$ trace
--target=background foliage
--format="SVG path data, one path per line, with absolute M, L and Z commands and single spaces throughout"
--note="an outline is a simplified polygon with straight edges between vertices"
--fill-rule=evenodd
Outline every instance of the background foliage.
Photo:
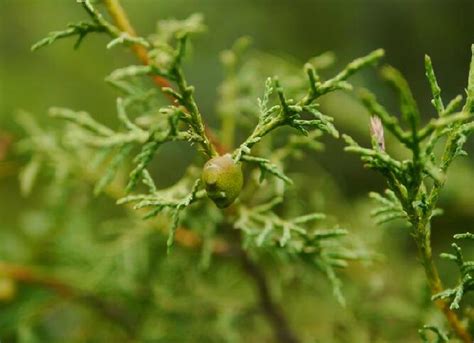
M 29 47 L 48 32 L 85 17 L 77 5 L 64 1 L 2 0 L 0 16 L 0 119 L 2 135 L 0 145 L 0 260 L 42 267 L 58 277 L 120 303 L 127 309 L 127 318 L 118 318 L 134 326 L 139 321 L 144 337 L 152 341 L 182 341 L 183 337 L 194 337 L 194 341 L 270 341 L 271 329 L 258 309 L 252 285 L 234 262 L 216 257 L 210 261 L 204 252 L 180 248 L 166 256 L 166 236 L 153 234 L 149 227 L 135 220 L 106 196 L 91 197 L 92 186 L 79 181 L 65 193 L 49 185 L 49 176 L 43 176 L 29 197 L 22 196 L 17 182 L 19 169 L 27 160 L 12 150 L 2 153 L 10 140 L 17 141 L 26 135 L 18 124 L 22 117 L 19 108 L 32 113 L 40 124 L 52 124 L 46 112 L 51 105 L 86 110 L 102 123 L 116 125 L 115 91 L 102 81 L 113 69 L 137 62 L 128 51 L 103 49 L 108 40 L 93 34 L 79 50 L 72 52 L 73 41 L 66 40 L 32 54 Z M 195 12 L 204 13 L 208 32 L 195 38 L 184 68 L 191 84 L 197 87 L 196 97 L 207 124 L 217 126 L 219 84 L 227 72 L 219 64 L 219 53 L 243 35 L 251 35 L 254 54 L 263 54 L 268 62 L 260 68 L 259 88 L 273 74 L 287 75 L 286 84 L 292 84 L 292 76 L 311 57 L 330 50 L 337 54 L 337 63 L 327 71 L 332 76 L 350 60 L 380 47 L 387 51 L 385 61 L 401 70 L 409 81 L 422 113 L 432 113 L 430 89 L 424 75 L 423 55 L 431 55 L 445 99 L 451 99 L 465 86 L 474 28 L 472 1 L 370 1 L 366 0 L 336 1 L 180 1 L 123 1 L 140 33 L 153 32 L 156 20 L 172 17 L 183 18 Z M 265 253 L 258 257 L 267 272 L 273 294 L 303 342 L 419 342 L 418 329 L 425 324 L 443 324 L 442 318 L 433 308 L 422 269 L 416 260 L 415 248 L 402 220 L 379 228 L 370 216 L 375 204 L 366 196 L 369 191 L 383 192 L 385 182 L 377 174 L 362 168 L 356 156 L 343 152 L 343 141 L 323 137 L 324 151 L 306 153 L 304 159 L 292 163 L 290 175 L 299 180 L 288 196 L 296 212 L 325 212 L 329 222 L 348 229 L 353 246 L 361 251 L 378 253 L 372 264 L 354 263 L 341 274 L 347 307 L 340 306 L 322 275 L 300 265 L 278 263 L 278 257 Z M 105 341 L 125 338 L 122 331 L 83 304 L 95 299 L 78 302 L 56 296 L 45 289 L 17 284 L 12 301 L 0 303 L 0 338 L 9 341 Z M 434 253 L 449 252 L 453 233 L 473 231 L 473 140 L 465 148 L 472 156 L 455 161 L 439 205 L 446 213 L 433 221 Z M 322 99 L 322 109 L 335 117 L 336 127 L 365 145 L 370 143 L 368 117 L 354 95 L 339 92 Z M 194 150 L 182 143 L 163 147 L 151 164 L 150 172 L 160 188 L 171 185 L 183 174 L 187 165 L 194 160 Z M 350 81 L 375 92 L 379 101 L 393 112 L 397 110 L 397 98 L 373 70 L 365 70 Z M 436 259 L 447 285 L 456 285 L 458 271 L 452 267 L 453 262 Z M 206 216 L 196 213 L 189 215 L 206 236 Z M 472 295 L 464 299 L 466 316 L 473 318 Z M 219 218 L 219 212 L 209 205 L 207 214 Z M 472 252 L 467 241 L 463 254 Z M 141 285 L 152 285 L 152 289 L 142 289 Z

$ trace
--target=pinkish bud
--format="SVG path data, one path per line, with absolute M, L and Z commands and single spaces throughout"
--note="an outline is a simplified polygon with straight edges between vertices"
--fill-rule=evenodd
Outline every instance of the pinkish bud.
M 370 129 L 372 138 L 374 143 L 383 151 L 385 151 L 384 131 L 382 122 L 378 116 L 371 116 L 370 121 Z

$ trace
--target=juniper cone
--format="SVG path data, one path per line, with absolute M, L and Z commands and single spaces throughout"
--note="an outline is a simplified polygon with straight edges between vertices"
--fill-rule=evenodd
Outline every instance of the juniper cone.
M 241 165 L 233 160 L 231 154 L 226 154 L 222 156 L 215 157 L 206 162 L 203 168 L 202 177 L 209 198 L 212 199 L 219 208 L 225 208 L 232 204 L 239 195 L 243 185 L 243 175 Z

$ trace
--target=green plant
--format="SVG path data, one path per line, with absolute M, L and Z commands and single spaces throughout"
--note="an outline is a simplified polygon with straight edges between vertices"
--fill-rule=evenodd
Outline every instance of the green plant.
M 433 296 L 433 300 L 440 299 L 453 299 L 449 307 L 452 310 L 459 309 L 461 300 L 466 293 L 473 291 L 474 287 L 473 278 L 472 273 L 474 269 L 474 261 L 466 261 L 462 253 L 462 249 L 456 243 L 452 243 L 452 246 L 455 251 L 455 254 L 443 253 L 441 257 L 455 262 L 461 274 L 459 283 L 456 287 L 445 290 Z M 466 239 L 474 240 L 474 235 L 471 233 L 466 233 L 462 234 L 458 234 L 453 237 L 457 240 Z
M 429 343 L 430 341 L 428 337 L 427 332 L 433 332 L 436 336 L 437 338 L 435 342 L 440 343 L 448 342 L 449 340 L 448 336 L 438 328 L 434 326 L 424 326 L 423 328 L 419 330 L 419 333 L 421 338 L 424 343 Z
M 205 158 L 212 158 L 204 168 L 203 179 L 208 187 L 210 183 L 209 164 L 229 160 L 228 155 L 218 157 L 218 152 L 206 132 L 202 116 L 193 95 L 195 89 L 187 83 L 183 71 L 182 64 L 185 54 L 188 35 L 202 31 L 201 16 L 193 16 L 182 22 L 174 21 L 161 23 L 158 33 L 149 39 L 141 37 L 135 37 L 106 21 L 89 1 L 79 1 L 93 20 L 89 23 L 79 23 L 64 31 L 54 32 L 33 46 L 33 51 L 58 39 L 78 34 L 79 44 L 90 32 L 105 32 L 114 38 L 107 46 L 138 44 L 146 49 L 148 65 L 142 66 L 130 66 L 115 71 L 106 79 L 124 93 L 124 98 L 117 98 L 117 114 L 126 132 L 115 131 L 94 120 L 89 114 L 61 108 L 52 108 L 49 114 L 75 123 L 77 128 L 76 139 L 78 145 L 88 145 L 102 154 L 116 153 L 103 177 L 96 186 L 96 193 L 100 193 L 113 176 L 123 160 L 133 147 L 139 146 L 142 151 L 134 158 L 135 168 L 131 171 L 127 191 L 133 191 L 142 177 L 149 190 L 149 194 L 132 195 L 119 199 L 119 203 L 136 202 L 135 208 L 151 208 L 151 217 L 168 208 L 173 210 L 173 223 L 170 233 L 169 245 L 173 244 L 173 236 L 178 224 L 179 212 L 196 201 L 203 198 L 203 193 L 199 192 L 200 182 L 187 176 L 169 190 L 158 191 L 146 169 L 158 149 L 167 142 L 184 141 L 196 145 Z M 231 154 L 235 163 L 246 162 L 257 165 L 262 172 L 261 181 L 267 172 L 288 183 L 292 182 L 271 159 L 250 155 L 251 148 L 265 136 L 278 127 L 289 126 L 308 136 L 308 130 L 318 130 L 338 136 L 330 118 L 318 111 L 315 100 L 324 94 L 341 89 L 351 89 L 345 80 L 360 69 L 373 63 L 384 54 L 380 49 L 363 58 L 354 61 L 332 79 L 322 82 L 311 64 L 305 66 L 309 89 L 299 101 L 287 100 L 279 82 L 270 78 L 266 82 L 264 96 L 258 103 L 258 123 L 250 136 Z M 143 76 L 157 77 L 175 84 L 177 91 L 169 85 L 160 89 L 173 101 L 172 105 L 158 108 L 158 112 L 139 118 L 143 124 L 131 121 L 127 112 L 133 103 L 140 105 L 140 113 L 157 112 L 156 102 L 150 98 L 150 90 L 134 86 L 134 78 Z M 221 207 L 228 207 L 238 195 L 241 187 L 240 171 L 231 174 L 229 182 L 236 179 L 237 185 L 232 187 L 230 199 L 223 202 L 216 201 L 216 194 L 207 193 Z M 216 168 L 217 172 L 213 173 L 214 179 L 220 179 L 220 175 L 225 174 L 225 168 Z M 278 95 L 279 104 L 270 105 L 274 91 Z M 290 235 L 290 227 L 285 227 L 285 237 Z M 187 193 L 185 185 L 194 184 Z M 306 230 L 300 228 L 294 230 L 306 234 Z M 178 200 L 180 192 L 187 195 Z
M 324 110 L 324 96 L 353 89 L 347 80 L 362 69 L 377 63 L 385 53 L 380 49 L 355 60 L 330 79 L 322 76 L 335 60 L 331 52 L 314 57 L 302 68 L 272 55 L 251 50 L 249 37 L 240 38 L 220 56 L 225 73 L 216 102 L 220 123 L 212 125 L 187 78 L 185 67 L 192 36 L 205 30 L 202 15 L 194 14 L 184 20 L 160 20 L 155 33 L 147 37 L 136 34 L 118 0 L 77 0 L 89 19 L 71 24 L 65 30 L 53 32 L 32 47 L 33 51 L 68 37 L 76 38 L 75 49 L 92 33 L 103 33 L 110 39 L 106 48 L 129 47 L 142 63 L 114 70 L 105 80 L 121 94 L 116 100 L 116 120 L 109 124 L 84 111 L 53 107 L 48 111 L 55 124 L 45 125 L 28 113 L 19 112 L 18 121 L 28 135 L 16 145 L 20 154 L 30 159 L 20 174 L 21 191 L 28 196 L 34 187 L 43 188 L 44 212 L 26 215 L 25 223 L 46 227 L 47 234 L 25 235 L 25 241 L 44 247 L 21 259 L 25 264 L 0 262 L 0 284 L 9 292 L 8 299 L 17 297 L 22 306 L 6 308 L 10 315 L 0 319 L 0 329 L 9 334 L 8 339 L 55 341 L 65 338 L 49 335 L 51 308 L 63 306 L 86 330 L 77 330 L 67 338 L 74 341 L 180 341 L 189 334 L 197 341 L 268 341 L 267 326 L 259 326 L 259 314 L 263 315 L 277 342 L 314 341 L 314 321 L 305 327 L 303 307 L 318 307 L 316 312 L 337 311 L 336 302 L 319 289 L 320 276 L 325 275 L 336 301 L 350 314 L 336 319 L 333 330 L 344 332 L 339 337 L 331 331 L 320 340 L 338 342 L 357 341 L 362 337 L 375 337 L 374 328 L 356 318 L 361 306 L 347 301 L 341 286 L 359 267 L 351 261 L 373 262 L 375 255 L 337 224 L 333 216 L 311 211 L 322 206 L 321 201 L 301 200 L 307 196 L 307 178 L 294 170 L 292 164 L 322 149 L 321 136 L 340 137 L 332 116 Z M 432 217 L 441 212 L 435 207 L 450 163 L 460 154 L 467 135 L 473 130 L 474 94 L 474 66 L 471 66 L 466 103 L 460 112 L 461 96 L 444 106 L 429 57 L 425 65 L 438 117 L 419 130 L 421 117 L 405 80 L 391 67 L 382 68 L 382 73 L 400 93 L 403 117 L 410 130 L 406 130 L 365 90 L 361 98 L 371 114 L 372 148 L 366 150 L 345 134 L 348 150 L 360 154 L 369 167 L 380 171 L 389 181 L 385 195 L 371 194 L 382 206 L 373 213 L 379 223 L 399 218 L 409 220 L 435 301 L 446 316 L 453 332 L 464 342 L 471 342 L 468 327 L 456 314 L 463 295 L 472 289 L 472 262 L 465 259 L 455 244 L 456 254 L 443 256 L 456 262 L 461 274 L 460 283 L 451 289 L 443 289 L 431 255 L 430 228 Z M 184 171 L 173 164 L 174 182 L 164 183 L 153 168 L 164 161 L 160 154 L 167 147 L 179 152 L 176 165 L 186 160 Z M 412 153 L 412 159 L 398 161 L 387 153 L 393 146 L 385 143 L 384 128 Z M 448 341 L 448 335 L 436 326 L 423 326 L 418 335 L 428 343 L 430 330 L 440 343 Z M 298 298 L 296 287 L 316 296 L 315 306 L 305 298 L 295 305 L 287 298 Z M 239 278 L 242 271 L 253 283 L 255 296 Z M 95 207 L 107 206 L 107 199 L 119 205 L 106 212 Z M 91 309 L 91 315 L 85 315 L 75 305 Z M 439 158 L 437 146 L 445 143 L 445 151 Z M 340 213 L 350 208 L 339 201 Z M 364 283 L 362 294 L 371 296 Z M 109 16 L 98 10 L 103 4 Z M 306 171 L 306 177 L 314 178 L 312 171 Z M 469 233 L 454 238 L 472 238 Z M 97 197 L 90 206 L 91 192 Z M 196 148 L 196 153 L 186 150 L 189 146 Z
M 380 223 L 400 218 L 408 221 L 431 289 L 436 304 L 442 310 L 456 335 L 466 343 L 473 341 L 466 328 L 453 310 L 459 307 L 459 302 L 464 290 L 470 288 L 469 262 L 465 265 L 458 246 L 454 245 L 458 255 L 445 255 L 457 262 L 462 270 L 461 284 L 455 289 L 444 290 L 432 255 L 431 242 L 431 222 L 433 217 L 441 213 L 437 206 L 440 193 L 446 181 L 446 174 L 454 159 L 466 154 L 463 147 L 469 134 L 474 130 L 474 50 L 474 44 L 472 50 L 472 57 L 464 106 L 459 112 L 462 102 L 462 96 L 458 95 L 445 106 L 441 96 L 441 90 L 437 82 L 430 57 L 425 57 L 426 74 L 433 96 L 432 103 L 437 113 L 437 117 L 420 128 L 421 115 L 407 82 L 397 70 L 389 66 L 382 68 L 382 76 L 393 86 L 400 96 L 400 106 L 403 122 L 409 129 L 404 129 L 395 115 L 390 114 L 376 99 L 372 93 L 365 91 L 361 93 L 361 98 L 369 113 L 376 117 L 371 119 L 372 139 L 372 148 L 362 148 L 349 136 L 344 136 L 347 145 L 346 150 L 360 155 L 366 166 L 379 172 L 386 178 L 388 188 L 384 195 L 371 192 L 371 196 L 381 205 L 372 213 Z M 385 148 L 383 132 L 384 128 L 389 132 L 405 147 L 411 152 L 411 158 L 400 161 L 391 156 Z M 451 306 L 443 299 L 456 296 Z M 436 149 L 439 145 L 443 146 L 441 154 Z M 456 237 L 470 237 L 470 233 Z
M 330 116 L 322 114 L 316 101 L 320 97 L 333 91 L 352 89 L 346 80 L 357 71 L 376 62 L 384 54 L 381 49 L 352 62 L 333 78 L 323 81 L 316 70 L 325 65 L 324 56 L 305 65 L 306 81 L 301 76 L 298 86 L 284 90 L 278 78 L 268 78 L 258 103 L 249 102 L 250 122 L 256 121 L 248 137 L 236 148 L 220 145 L 211 129 L 204 124 L 203 116 L 194 97 L 194 88 L 188 84 L 183 68 L 189 36 L 203 30 L 202 16 L 194 15 L 183 21 L 160 21 L 157 33 L 148 38 L 136 36 L 117 1 L 103 1 L 116 23 L 108 22 L 89 0 L 77 1 L 90 17 L 90 21 L 71 24 L 66 30 L 53 32 L 33 46 L 33 51 L 66 37 L 77 36 L 76 47 L 91 33 L 107 33 L 112 39 L 106 47 L 122 45 L 133 49 L 144 65 L 134 65 L 113 71 L 106 80 L 121 92 L 116 104 L 120 128 L 114 129 L 99 122 L 86 112 L 62 108 L 51 108 L 50 115 L 68 122 L 65 131 L 45 131 L 35 124 L 33 118 L 24 112 L 19 119 L 30 136 L 21 143 L 22 150 L 32 154 L 31 162 L 24 169 L 21 179 L 24 193 L 29 193 L 42 166 L 50 166 L 57 177 L 55 184 L 79 177 L 95 183 L 94 194 L 105 192 L 117 199 L 118 204 L 129 205 L 148 221 L 146 227 L 159 227 L 168 232 L 167 246 L 169 252 L 176 240 L 184 246 L 203 247 L 203 265 L 209 265 L 210 254 L 235 255 L 243 268 L 255 282 L 263 310 L 274 330 L 276 338 L 281 341 L 296 341 L 296 337 L 282 312 L 274 301 L 264 273 L 255 261 L 255 257 L 275 250 L 282 257 L 320 269 L 328 277 L 338 302 L 345 303 L 336 270 L 347 266 L 349 260 L 367 259 L 368 253 L 358 253 L 340 239 L 348 233 L 341 228 L 323 229 L 310 223 L 321 221 L 325 216 L 319 213 L 303 214 L 295 213 L 291 220 L 283 217 L 285 190 L 293 182 L 282 169 L 296 153 L 321 146 L 315 141 L 323 132 L 339 137 Z M 186 142 L 196 147 L 206 163 L 202 168 L 202 159 L 197 159 L 187 170 L 182 178 L 169 188 L 159 189 L 147 168 L 160 148 L 169 142 Z M 223 115 L 223 129 L 227 144 L 232 143 L 240 124 L 237 111 Z M 282 143 L 263 138 L 276 129 L 285 126 L 292 128 Z M 121 176 L 129 165 L 129 157 L 135 154 L 125 188 Z M 225 57 L 238 59 L 239 41 Z M 217 211 L 208 205 L 207 197 L 211 198 L 222 211 Z M 126 194 L 141 189 L 140 181 L 146 186 L 144 193 Z M 147 82 L 150 76 L 159 89 Z M 170 213 L 169 221 L 161 213 Z M 93 159 L 90 167 L 83 162 Z M 170 101 L 172 105 L 163 105 L 164 100 Z M 132 330 L 132 336 L 141 334 Z M 203 213 L 193 212 L 193 207 Z

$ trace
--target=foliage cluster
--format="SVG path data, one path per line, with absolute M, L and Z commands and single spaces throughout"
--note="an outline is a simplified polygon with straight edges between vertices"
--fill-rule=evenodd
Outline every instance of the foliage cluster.
M 38 259 L 49 268 L 31 269 L 15 263 L 0 262 L 0 295 L 5 301 L 16 297 L 16 283 L 40 285 L 61 297 L 86 306 L 115 326 L 93 339 L 106 340 L 170 341 L 182 339 L 183 327 L 201 341 L 236 341 L 266 337 L 266 331 L 242 332 L 244 326 L 254 330 L 254 307 L 232 298 L 228 290 L 236 287 L 236 266 L 254 282 L 259 312 L 267 320 L 277 342 L 298 342 L 300 333 L 274 298 L 274 293 L 295 282 L 311 285 L 324 275 L 338 304 L 345 306 L 342 269 L 377 259 L 377 254 L 347 238 L 349 231 L 339 226 L 330 216 L 310 209 L 298 202 L 294 192 L 304 187 L 304 177 L 292 173 L 291 164 L 323 148 L 320 138 L 326 134 L 337 139 L 340 135 L 332 116 L 321 109 L 320 98 L 337 91 L 353 91 L 348 79 L 366 67 L 376 65 L 385 53 L 380 49 L 352 61 L 332 77 L 322 77 L 334 60 L 330 52 L 314 57 L 301 70 L 286 62 L 273 63 L 277 57 L 251 51 L 249 38 L 241 38 L 220 56 L 226 75 L 216 104 L 221 127 L 210 127 L 197 102 L 194 88 L 187 79 L 184 66 L 192 36 L 205 30 L 202 15 L 196 14 L 182 20 L 161 20 L 154 35 L 138 37 L 117 0 L 102 0 L 110 20 L 99 11 L 99 5 L 89 0 L 78 0 L 89 20 L 70 24 L 65 30 L 53 32 L 31 47 L 34 51 L 64 38 L 74 37 L 77 49 L 92 32 L 109 35 L 108 49 L 120 46 L 131 49 L 142 63 L 114 70 L 105 80 L 120 93 L 116 100 L 117 122 L 104 124 L 83 110 L 52 107 L 48 113 L 59 121 L 44 129 L 30 113 L 21 112 L 17 118 L 27 135 L 17 146 L 19 153 L 30 158 L 20 176 L 22 194 L 29 196 L 38 180 L 50 180 L 46 191 L 49 207 L 65 211 L 52 219 L 57 226 L 74 214 L 67 204 L 90 198 L 88 184 L 96 197 L 108 196 L 124 210 L 120 219 L 96 218 L 85 220 L 90 229 L 77 233 L 74 224 L 36 238 L 48 248 L 26 259 L 25 264 Z M 444 289 L 431 251 L 431 224 L 434 216 L 442 214 L 437 204 L 453 160 L 467 153 L 462 149 L 474 127 L 474 47 L 464 103 L 461 94 L 445 104 L 429 56 L 424 61 L 436 116 L 425 124 L 406 80 L 394 67 L 383 66 L 380 73 L 399 94 L 401 120 L 380 104 L 372 93 L 364 89 L 358 93 L 371 118 L 372 147 L 364 148 L 348 135 L 341 135 L 347 144 L 345 150 L 359 155 L 367 167 L 381 173 L 388 183 L 384 194 L 370 193 L 379 206 L 372 212 L 378 223 L 401 219 L 409 223 L 435 304 L 445 316 L 445 328 L 420 323 L 420 338 L 427 343 L 433 333 L 438 342 L 447 342 L 451 338 L 470 343 L 474 324 L 459 311 L 468 292 L 474 290 L 474 262 L 465 257 L 458 243 L 453 243 L 454 254 L 441 254 L 460 270 L 458 285 Z M 9 340 L 55 339 L 46 319 L 42 333 L 37 327 L 37 317 L 42 318 L 54 296 L 44 294 L 28 307 L 9 306 L 9 319 L 0 319 Z M 177 181 L 163 188 L 151 169 L 162 149 L 171 145 L 195 147 L 197 154 Z M 411 155 L 405 159 L 391 154 L 393 147 L 383 131 L 388 132 Z M 281 75 L 268 77 L 267 64 L 280 65 Z M 472 232 L 455 235 L 456 240 L 473 240 Z M 87 340 L 90 333 L 84 332 L 68 339 Z M 193 323 L 198 315 L 207 326 L 197 328 Z M 282 276 L 271 275 L 264 266 L 282 271 Z M 193 303 L 196 313 L 187 313 L 185 303 Z M 190 296 L 190 288 L 196 288 L 197 297 Z M 202 173 L 203 165 L 215 168 Z M 84 328 L 94 320 L 83 319 Z M 81 316 L 75 308 L 69 313 Z M 249 293 L 245 285 L 239 292 Z

